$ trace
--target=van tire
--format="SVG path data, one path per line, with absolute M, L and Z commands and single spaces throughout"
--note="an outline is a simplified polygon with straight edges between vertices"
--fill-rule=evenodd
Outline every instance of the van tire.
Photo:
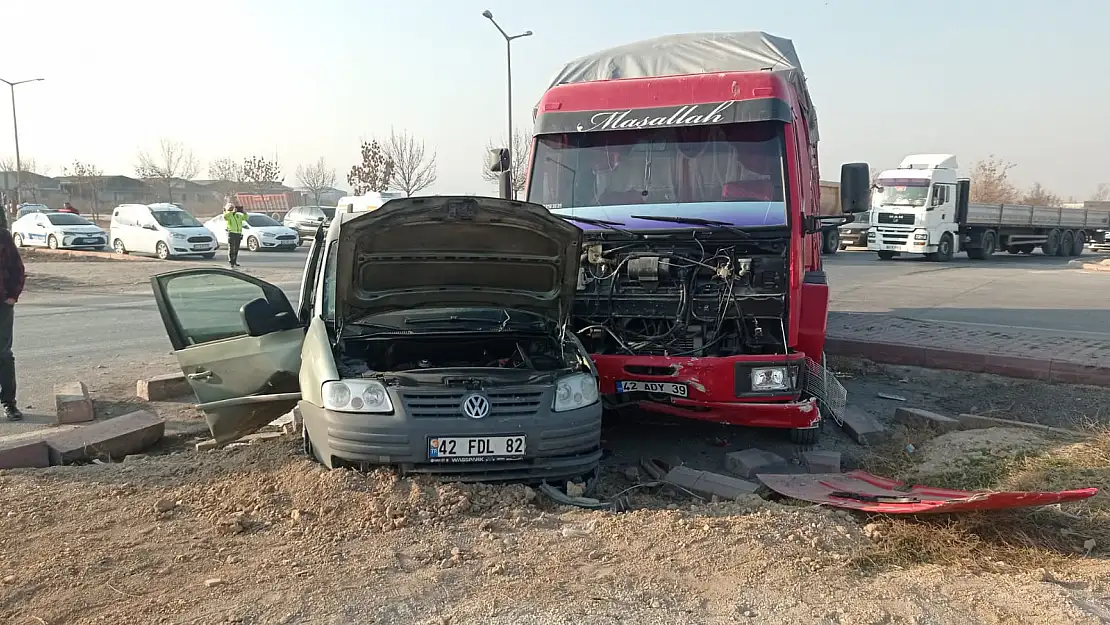
M 246 247 L 248 251 L 255 252 L 259 251 L 259 244 L 258 240 L 253 236 L 247 238 L 247 243 Z
M 16 233 L 12 236 L 15 247 L 20 248 L 24 246 L 22 235 Z
M 166 243 L 159 241 L 156 246 L 156 255 L 159 259 L 164 260 L 168 260 L 170 257 L 170 251 Z
M 112 246 L 114 251 L 119 254 L 124 255 L 129 253 L 126 249 L 123 242 L 119 239 L 115 239 Z
M 50 249 L 58 249 L 59 244 L 57 239 L 55 235 L 50 235 L 47 240 L 47 244 Z

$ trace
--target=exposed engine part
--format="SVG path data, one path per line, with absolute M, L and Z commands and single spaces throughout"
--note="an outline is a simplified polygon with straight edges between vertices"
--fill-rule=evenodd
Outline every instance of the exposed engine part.
M 410 339 L 394 337 L 345 341 L 343 355 L 338 359 L 339 373 L 347 377 L 369 376 L 375 373 L 462 367 L 471 367 L 552 371 L 568 366 L 556 339 L 547 336 L 511 335 L 499 334 L 469 335 L 464 338 L 445 336 L 425 336 Z
M 644 256 L 646 257 L 630 258 L 627 263 L 627 271 L 629 279 L 634 281 L 643 282 L 656 283 L 663 279 L 670 277 L 671 272 L 670 259 L 656 256 Z
M 607 242 L 587 245 L 575 303 L 575 328 L 590 353 L 610 353 L 700 356 L 783 353 L 786 348 L 785 325 L 788 268 L 786 239 L 750 242 L 743 240 L 722 247 L 689 238 L 682 240 Z

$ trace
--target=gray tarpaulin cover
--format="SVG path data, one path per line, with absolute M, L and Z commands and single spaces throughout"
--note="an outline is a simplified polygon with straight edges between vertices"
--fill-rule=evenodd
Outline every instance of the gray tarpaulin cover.
M 675 34 L 619 46 L 583 56 L 566 64 L 554 77 L 549 88 L 561 84 L 605 80 L 730 72 L 767 70 L 782 73 L 796 88 L 809 117 L 812 139 L 817 140 L 816 114 L 809 96 L 801 64 L 791 41 L 762 32 L 747 32 Z

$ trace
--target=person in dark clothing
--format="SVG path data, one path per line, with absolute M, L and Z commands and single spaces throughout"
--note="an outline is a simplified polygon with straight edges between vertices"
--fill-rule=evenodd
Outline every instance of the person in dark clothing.
M 13 351 L 14 325 L 14 308 L 24 287 L 25 271 L 23 263 L 9 231 L 0 228 L 0 407 L 8 420 L 15 421 L 21 420 L 23 416 L 16 403 L 16 371 Z

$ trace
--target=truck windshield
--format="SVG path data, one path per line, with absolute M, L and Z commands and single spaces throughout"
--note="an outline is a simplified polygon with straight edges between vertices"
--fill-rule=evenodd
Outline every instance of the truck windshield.
M 872 200 L 873 206 L 909 206 L 916 207 L 925 206 L 927 200 L 930 181 L 926 179 L 883 179 L 877 181 Z
M 747 202 L 784 202 L 782 123 L 754 122 L 749 123 L 681 128 L 625 130 L 537 136 L 528 195 L 529 201 L 555 208 L 661 203 Z

